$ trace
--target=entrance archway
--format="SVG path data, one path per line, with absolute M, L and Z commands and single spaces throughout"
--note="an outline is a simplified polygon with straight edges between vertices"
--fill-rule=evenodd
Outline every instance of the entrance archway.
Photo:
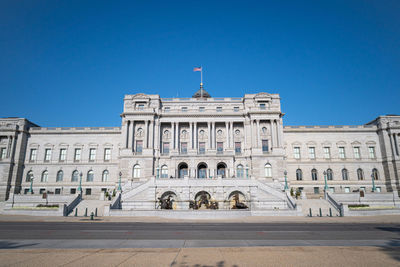
M 198 173 L 197 177 L 200 178 L 207 178 L 207 164 L 205 163 L 202 163 L 198 164 Z
M 188 165 L 185 163 L 183 162 L 178 165 L 178 178 L 183 178 L 188 175 Z
M 218 162 L 217 169 L 217 176 L 221 176 L 222 178 L 226 178 L 226 164 L 222 162 L 220 162 L 219 164 Z

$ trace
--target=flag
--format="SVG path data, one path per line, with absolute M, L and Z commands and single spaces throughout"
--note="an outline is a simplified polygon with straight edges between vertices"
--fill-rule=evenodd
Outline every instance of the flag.
M 196 67 L 192 70 L 195 72 L 198 71 L 202 71 L 202 67 Z

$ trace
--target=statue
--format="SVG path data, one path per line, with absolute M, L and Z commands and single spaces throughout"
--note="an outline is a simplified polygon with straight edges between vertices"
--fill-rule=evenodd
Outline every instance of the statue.
M 247 205 L 243 204 L 245 203 L 240 202 L 239 197 L 239 193 L 235 193 L 233 197 L 234 201 L 235 201 L 235 205 L 233 205 L 232 209 L 246 209 L 248 208 Z
M 209 196 L 206 192 L 202 192 L 200 195 L 199 200 L 197 201 L 189 201 L 189 209 L 197 210 L 203 206 L 204 207 L 207 209 L 218 209 L 218 202 L 216 201 L 211 201 L 209 200 Z
M 171 195 L 168 195 L 168 197 L 166 199 L 158 198 L 159 202 L 159 207 L 162 209 L 173 209 L 173 204 L 174 200 L 172 198 L 171 200 Z

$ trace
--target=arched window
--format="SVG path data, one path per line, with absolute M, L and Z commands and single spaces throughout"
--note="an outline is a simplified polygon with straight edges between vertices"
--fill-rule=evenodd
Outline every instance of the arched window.
M 141 169 L 139 164 L 136 164 L 133 169 L 133 178 L 139 178 L 140 176 Z
M 375 168 L 372 170 L 372 175 L 374 180 L 378 180 L 379 178 L 378 170 Z
M 348 173 L 347 169 L 343 168 L 345 169 L 342 169 L 342 179 L 344 180 L 348 180 Z
M 168 167 L 167 165 L 163 165 L 161 168 L 161 178 L 168 178 Z
M 272 168 L 271 164 L 267 163 L 268 164 L 265 164 L 264 168 L 265 172 L 265 176 L 268 177 L 272 177 Z
M 109 171 L 108 170 L 104 170 L 102 174 L 102 182 L 108 182 L 109 175 Z
M 296 172 L 296 180 L 300 181 L 301 179 L 302 181 L 302 170 L 301 169 L 297 169 Z
M 61 170 L 60 169 L 57 173 L 56 180 L 56 182 L 62 182 L 63 180 L 63 171 Z
M 358 180 L 364 180 L 364 174 L 362 169 L 360 167 L 357 171 L 357 174 Z
M 31 180 L 32 177 L 33 179 L 33 171 L 29 171 L 26 175 L 26 182 L 30 182 Z
M 91 170 L 89 170 L 87 174 L 87 182 L 93 182 L 94 178 L 94 172 Z
M 78 180 L 78 178 L 79 174 L 77 170 L 74 170 L 73 173 L 72 171 L 71 182 L 77 182 Z
M 326 176 L 327 174 L 327 180 L 333 180 L 333 171 L 331 169 L 327 169 Z
M 312 177 L 313 182 L 314 181 L 317 181 L 318 179 L 318 174 L 316 169 L 312 169 L 311 173 Z
M 244 177 L 243 164 L 242 166 L 241 164 L 237 166 L 237 178 L 242 178 Z
M 48 171 L 46 170 L 42 172 L 41 181 L 42 182 L 47 182 L 48 180 Z

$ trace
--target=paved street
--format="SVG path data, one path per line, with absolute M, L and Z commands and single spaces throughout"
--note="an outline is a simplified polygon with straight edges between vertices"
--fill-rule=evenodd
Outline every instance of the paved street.
M 359 224 L 349 223 L 343 224 L 315 223 L 311 224 L 293 223 L 131 223 L 121 222 L 115 223 L 105 222 L 101 223 L 75 222 L 0 222 L 0 248 L 7 248 L 153 248 L 209 247 L 241 247 L 264 246 L 373 246 L 400 247 L 400 224 L 385 224 L 377 223 Z

